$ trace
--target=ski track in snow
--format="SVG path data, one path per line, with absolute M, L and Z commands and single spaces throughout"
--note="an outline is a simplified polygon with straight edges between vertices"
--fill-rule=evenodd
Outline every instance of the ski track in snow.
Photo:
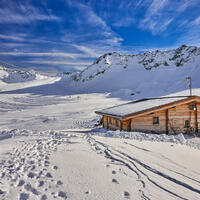
M 124 167 L 129 171 L 123 174 L 125 177 L 129 177 L 131 173 L 135 174 L 137 178 L 136 182 L 140 185 L 139 193 L 141 199 L 145 200 L 158 199 L 154 197 L 154 192 L 162 195 L 164 192 L 170 199 L 195 200 L 200 198 L 200 182 L 199 173 L 194 171 L 188 172 L 188 169 L 184 166 L 166 158 L 157 152 L 153 152 L 150 150 L 141 146 L 130 144 L 126 141 L 119 144 L 111 143 L 102 137 L 88 134 L 86 135 L 81 133 L 66 131 L 56 131 L 45 135 L 44 133 L 30 135 L 28 136 L 16 136 L 12 138 L 17 140 L 17 145 L 10 151 L 4 154 L 0 162 L 0 199 L 5 200 L 14 200 L 17 194 L 17 199 L 21 200 L 32 199 L 67 199 L 70 192 L 65 190 L 63 181 L 54 176 L 54 172 L 60 167 L 52 164 L 50 158 L 58 149 L 60 145 L 72 146 L 76 144 L 76 140 L 73 138 L 79 138 L 88 142 L 87 143 L 97 155 L 103 156 L 109 161 L 109 165 L 105 166 L 111 169 L 113 177 L 111 181 L 112 184 L 120 184 L 121 181 L 117 174 Z M 121 191 L 122 199 L 133 199 L 131 191 L 124 190 L 126 191 Z M 139 153 L 147 155 L 145 160 L 137 158 L 138 151 Z M 131 150 L 137 154 L 135 155 L 126 153 Z M 164 166 L 163 162 L 170 163 L 168 166 Z M 149 162 L 149 158 L 153 160 L 153 162 Z M 154 162 L 158 162 L 156 166 Z M 154 191 L 150 191 L 152 187 Z
M 199 188 L 200 184 L 200 179 L 195 179 L 186 176 L 177 172 L 174 172 L 184 177 L 184 182 L 181 181 L 176 178 L 173 177 L 155 169 L 148 165 L 143 162 L 145 161 L 141 161 L 123 152 L 116 149 L 116 147 L 110 146 L 106 144 L 89 137 L 88 136 L 88 141 L 93 148 L 94 146 L 94 150 L 104 152 L 105 156 L 113 162 L 117 162 L 120 163 L 125 166 L 138 176 L 138 181 L 142 182 L 142 187 L 140 191 L 142 195 L 142 199 L 150 199 L 152 198 L 148 198 L 149 194 L 145 195 L 145 191 L 146 185 L 150 183 L 154 185 L 158 188 L 173 196 L 178 198 L 179 199 L 188 200 L 191 198 L 186 198 L 184 194 L 178 194 L 176 189 L 175 191 L 168 189 L 168 187 L 163 186 L 158 182 L 157 182 L 156 178 L 151 178 L 146 171 L 152 172 L 153 173 L 181 187 L 182 187 L 190 192 L 193 192 L 199 195 L 200 195 L 200 190 Z M 199 183 L 194 187 L 187 183 L 188 180 L 192 180 L 194 184 L 194 182 Z M 149 152 L 148 150 L 139 148 L 141 150 Z M 199 174 L 195 174 L 194 177 L 198 177 Z M 200 198 L 200 196 L 197 197 Z

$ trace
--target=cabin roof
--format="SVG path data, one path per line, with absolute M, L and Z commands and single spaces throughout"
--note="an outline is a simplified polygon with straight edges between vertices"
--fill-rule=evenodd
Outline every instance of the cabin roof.
M 181 101 L 194 99 L 196 97 L 200 98 L 200 97 L 196 96 L 172 96 L 170 97 L 151 98 L 142 99 L 123 104 L 105 109 L 98 111 L 94 112 L 97 114 L 111 116 L 115 118 L 120 118 L 136 114 L 139 114 L 146 111 L 153 110 L 157 108 L 163 108 L 168 105 L 172 105 L 175 103 L 181 102 Z

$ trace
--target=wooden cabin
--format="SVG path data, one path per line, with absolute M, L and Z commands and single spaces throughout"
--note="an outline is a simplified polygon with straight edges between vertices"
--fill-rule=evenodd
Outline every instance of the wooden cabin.
M 112 130 L 137 131 L 156 133 L 176 134 L 177 133 L 198 133 L 200 130 L 200 96 L 177 96 L 175 97 L 167 97 L 155 98 L 143 99 L 120 105 L 105 109 L 100 111 L 95 111 L 96 114 L 102 115 L 103 127 Z

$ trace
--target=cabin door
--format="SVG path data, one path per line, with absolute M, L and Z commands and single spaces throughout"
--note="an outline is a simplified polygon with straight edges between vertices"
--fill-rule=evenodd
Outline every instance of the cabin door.
M 131 130 L 131 120 L 125 120 L 127 121 L 122 121 L 122 130 L 129 131 Z
M 192 134 L 196 132 L 198 132 L 198 128 L 197 115 L 197 110 L 191 110 L 189 111 L 189 115 L 188 119 L 185 119 L 184 122 L 184 133 L 188 134 Z

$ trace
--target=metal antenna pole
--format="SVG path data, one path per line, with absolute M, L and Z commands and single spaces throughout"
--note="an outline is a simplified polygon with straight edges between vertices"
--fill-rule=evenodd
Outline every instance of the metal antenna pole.
M 189 84 L 190 88 L 190 96 L 192 96 L 192 78 L 190 76 L 190 86 Z
M 186 82 L 191 81 L 189 82 L 190 96 L 192 96 L 192 78 L 190 77 L 185 77 L 184 81 Z

